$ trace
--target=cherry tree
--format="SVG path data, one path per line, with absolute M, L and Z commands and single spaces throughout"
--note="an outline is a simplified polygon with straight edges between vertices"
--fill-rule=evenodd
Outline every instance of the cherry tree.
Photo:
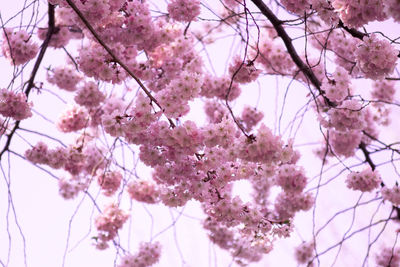
M 400 213 L 399 163 L 400 153 L 397 119 L 400 103 L 396 92 L 400 78 L 397 63 L 400 56 L 400 2 L 396 0 L 283 0 L 279 1 L 241 0 L 202 1 L 198 0 L 29 0 L 2 8 L 0 19 L 2 30 L 1 47 L 3 72 L 0 87 L 1 138 L 0 142 L 2 231 L 0 235 L 0 266 L 30 265 L 30 246 L 41 246 L 30 241 L 29 220 L 20 209 L 36 209 L 17 192 L 19 187 L 33 183 L 29 190 L 39 192 L 51 202 L 73 204 L 64 240 L 59 240 L 63 253 L 57 263 L 69 267 L 69 254 L 90 243 L 88 251 L 105 254 L 111 260 L 103 266 L 174 266 L 170 260 L 175 257 L 184 266 L 205 266 L 191 254 L 207 255 L 211 267 L 220 262 L 224 266 L 281 266 L 284 254 L 287 264 L 309 266 L 400 266 L 400 245 L 398 241 Z M 181 248 L 177 235 L 186 227 L 194 227 L 184 238 L 195 245 L 190 249 Z M 73 237 L 75 220 L 87 227 L 77 238 Z M 166 221 L 164 211 L 168 211 L 172 219 L 165 228 L 153 226 Z M 141 241 L 134 232 L 149 230 L 150 234 Z M 33 182 L 40 179 L 53 185 L 42 188 Z M 177 225 L 185 216 L 196 225 Z M 199 232 L 211 243 L 195 240 Z M 152 224 L 132 224 L 145 218 Z M 172 254 L 171 247 L 175 247 L 179 254 Z M 174 241 L 166 236 L 173 231 Z M 41 218 L 46 225 L 49 218 Z M 145 212 L 137 212 L 140 206 Z

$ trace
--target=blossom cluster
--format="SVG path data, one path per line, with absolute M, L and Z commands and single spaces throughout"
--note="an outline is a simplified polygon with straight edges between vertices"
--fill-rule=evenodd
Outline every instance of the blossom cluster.
M 101 214 L 95 218 L 95 224 L 96 228 L 99 233 L 97 243 L 98 241 L 97 248 L 104 249 L 108 247 L 107 242 L 113 239 L 117 236 L 118 230 L 120 230 L 129 217 L 129 215 L 122 210 L 114 203 L 111 204 L 106 206 L 102 214 Z
M 330 145 L 329 147 L 336 155 L 348 157 L 353 156 L 363 137 L 363 130 L 367 130 L 371 135 L 375 135 L 373 121 L 367 119 L 369 114 L 367 109 L 363 107 L 361 103 L 355 99 L 346 99 L 339 105 L 335 107 L 328 107 L 326 112 L 327 118 L 320 114 L 318 114 L 321 125 L 328 129 L 328 140 Z
M 395 93 L 395 86 L 394 88 L 395 83 L 393 81 L 383 80 L 378 80 L 373 83 L 373 87 L 371 93 L 371 95 L 374 101 L 379 101 L 375 103 L 372 104 L 377 105 L 381 105 L 383 104 L 378 102 L 380 101 L 385 102 L 389 102 L 389 103 L 393 101 Z
M 43 164 L 55 169 L 59 169 L 61 168 L 69 172 L 71 175 L 76 176 L 80 174 L 93 175 L 95 174 L 97 170 L 104 169 L 106 162 L 102 153 L 96 146 L 90 143 L 86 144 L 84 148 L 72 146 L 66 147 L 57 147 L 53 149 L 48 149 L 47 145 L 42 142 L 38 142 L 35 146 L 25 151 L 25 157 L 31 162 L 35 164 Z
M 230 101 L 235 99 L 241 94 L 241 90 L 237 82 L 233 81 L 228 77 L 224 76 L 225 77 L 214 77 L 210 75 L 205 75 L 203 84 L 201 88 L 200 95 L 205 97 L 210 98 L 216 97 L 222 100 L 228 99 Z
M 203 226 L 209 233 L 209 238 L 218 246 L 223 249 L 232 251 L 232 255 L 238 255 L 235 261 L 239 264 L 244 265 L 250 262 L 256 262 L 261 260 L 263 254 L 270 252 L 272 249 L 272 245 L 270 240 L 266 238 L 261 237 L 256 241 L 252 241 L 248 239 L 241 239 L 236 237 L 234 232 L 227 227 L 222 225 L 210 217 L 209 217 L 203 222 Z M 260 226 L 266 226 L 267 228 L 271 228 L 267 221 Z
M 396 247 L 383 247 L 379 253 L 380 254 L 376 254 L 376 258 L 375 256 L 377 266 L 382 267 L 396 267 L 400 266 L 400 248 Z
M 246 62 L 241 58 L 239 56 L 235 56 L 232 63 L 229 67 L 229 71 L 230 75 L 233 79 L 239 83 L 248 83 L 256 80 L 260 74 L 261 70 L 256 69 L 256 68 L 253 61 Z
M 158 242 L 151 243 L 147 242 L 145 243 L 141 243 L 139 249 L 137 253 L 133 255 L 129 254 L 125 256 L 121 259 L 121 263 L 117 266 L 120 267 L 144 267 L 151 266 L 157 263 L 159 260 L 161 256 L 161 244 Z
M 319 0 L 309 0 L 310 4 L 313 10 L 315 10 L 320 18 L 326 23 L 329 25 L 335 25 L 338 23 L 339 19 L 338 15 L 335 11 L 334 13 L 334 8 L 331 1 Z
M 324 79 L 321 86 L 321 89 L 325 91 L 325 94 L 328 99 L 333 102 L 341 102 L 348 96 L 350 83 L 350 78 L 347 71 L 343 68 L 342 67 L 338 67 L 335 71 L 330 79 Z
M 227 116 L 228 115 L 228 111 L 225 106 L 218 102 L 214 100 L 206 100 L 204 106 L 204 110 L 208 120 L 211 123 L 220 123 L 222 120 L 222 118 Z M 251 114 L 252 116 L 252 111 L 250 112 L 246 111 L 246 113 L 243 109 L 242 120 L 245 121 L 253 121 L 253 116 L 250 120 L 250 116 L 245 115 L 247 114 Z M 251 107 L 250 110 L 252 110 Z
M 75 34 L 69 30 L 68 26 L 64 25 L 58 25 L 56 26 L 55 26 L 50 39 L 49 45 L 50 47 L 59 48 L 65 47 L 69 42 L 72 38 L 78 38 L 82 36 L 80 35 L 75 33 Z M 47 28 L 39 28 L 37 33 L 39 39 L 44 40 L 47 38 L 48 30 Z
M 250 132 L 253 128 L 255 126 L 263 119 L 264 115 L 261 111 L 257 111 L 256 109 L 249 106 L 245 106 L 240 117 L 245 127 L 246 131 Z
M 289 11 L 296 14 L 303 15 L 307 10 L 310 6 L 309 0 L 281 0 L 282 5 Z
M 106 132 L 113 136 L 123 136 L 130 140 L 131 142 L 135 143 L 135 138 L 140 137 L 150 124 L 158 119 L 160 113 L 153 113 L 151 109 L 151 105 L 149 101 L 141 94 L 139 94 L 136 100 L 135 106 L 128 110 L 124 111 L 124 104 L 112 100 L 106 102 L 106 109 L 103 105 L 104 114 L 101 116 L 103 126 Z
M 259 162 L 266 163 L 270 163 L 281 160 L 283 153 L 283 143 L 278 136 L 274 136 L 271 130 L 263 124 L 259 128 L 256 136 L 254 141 L 250 141 L 243 137 L 240 138 L 239 151 L 239 157 L 247 161 Z
M 358 75 L 360 71 L 356 63 L 356 56 L 354 52 L 358 47 L 361 42 L 361 40 L 352 37 L 347 33 L 343 31 L 338 29 L 328 33 L 324 32 L 320 33 L 313 33 L 319 29 L 311 26 L 313 34 L 311 40 L 312 45 L 318 49 L 327 49 L 331 50 L 334 54 L 335 63 L 341 67 L 345 69 L 353 76 Z M 328 27 L 329 23 L 326 27 Z
M 184 71 L 175 79 L 167 86 L 167 88 L 161 91 L 156 94 L 156 98 L 159 99 L 160 103 L 164 108 L 164 112 L 167 116 L 174 117 L 180 117 L 187 114 L 189 110 L 188 101 L 193 99 L 199 95 L 203 81 L 202 76 L 196 73 L 192 73 Z
M 16 120 L 22 120 L 31 117 L 32 115 L 31 109 L 32 103 L 27 101 L 26 95 L 22 92 L 16 93 L 12 91 L 5 89 L 0 89 L 0 114 L 6 117 L 10 117 Z
M 276 180 L 277 185 L 281 186 L 284 191 L 287 192 L 302 192 L 305 187 L 307 183 L 307 179 L 305 175 L 303 170 L 298 168 L 296 165 L 289 164 L 285 164 L 281 166 L 280 167 L 275 178 Z
M 395 20 L 393 21 L 399 22 L 400 20 L 400 6 L 397 0 L 383 0 L 385 7 L 384 6 L 384 11 L 387 15 L 392 17 Z
M 363 41 L 356 51 L 356 59 L 358 66 L 365 76 L 365 77 L 373 79 L 381 79 L 393 72 L 396 65 L 397 57 L 399 53 L 387 40 L 379 40 L 376 34 L 371 34 L 371 36 L 367 36 L 363 38 Z
M 59 179 L 58 183 L 59 189 L 59 194 L 65 199 L 72 199 L 76 197 L 79 193 L 80 192 L 84 191 L 88 186 L 88 180 L 81 176 L 71 176 L 69 177 L 64 177 L 60 179 Z
M 117 191 L 120 186 L 122 178 L 122 174 L 120 172 L 116 171 L 108 171 L 104 172 L 100 170 L 99 169 L 97 176 L 97 181 L 99 185 L 102 190 L 103 194 L 107 196 L 111 196 Z
M 156 184 L 153 182 L 141 180 L 139 181 L 132 181 L 128 186 L 128 192 L 131 198 L 137 200 L 137 201 L 146 203 L 151 204 L 157 203 L 159 200 L 160 193 L 158 189 Z
M 381 189 L 381 193 L 384 200 L 386 200 L 390 202 L 394 205 L 396 206 L 400 206 L 400 189 L 398 185 L 396 185 L 391 188 L 386 187 L 386 186 Z
M 87 110 L 83 107 L 75 105 L 66 109 L 60 116 L 57 122 L 57 127 L 60 131 L 65 133 L 78 131 L 84 128 L 88 125 L 88 115 Z
M 297 212 L 301 211 L 305 211 L 310 210 L 314 203 L 314 199 L 311 193 L 282 192 L 277 195 L 274 205 L 274 208 L 278 218 L 282 220 L 286 220 L 292 218 Z
M 79 88 L 76 95 L 74 99 L 76 103 L 87 108 L 97 107 L 99 104 L 105 100 L 105 95 L 100 91 L 98 87 L 94 82 L 90 81 L 89 82 L 85 82 L 84 85 Z
M 91 42 L 89 45 L 81 49 L 78 62 L 80 70 L 87 76 L 90 77 L 108 82 L 119 83 L 126 78 L 127 75 L 125 71 L 118 65 L 101 45 L 95 42 Z M 128 60 L 130 57 L 124 56 L 125 48 L 121 45 L 115 44 L 113 48 L 114 53 L 120 58 Z
M 295 70 L 295 64 L 291 59 L 289 54 L 287 53 L 285 48 L 281 44 L 276 44 L 272 38 L 267 38 L 259 43 L 259 51 L 260 55 L 257 57 L 256 61 L 262 64 L 264 68 L 267 73 L 271 73 L 283 75 L 290 75 L 294 74 Z
M 298 263 L 303 264 L 309 263 L 312 258 L 313 258 L 314 254 L 314 248 L 315 244 L 312 242 L 304 242 L 296 248 L 295 253 L 295 257 Z
M 386 18 L 384 11 L 384 6 L 382 0 L 363 0 L 359 1 L 345 0 L 335 0 L 332 4 L 335 9 L 335 11 L 339 13 L 342 20 L 344 24 L 351 28 L 358 28 L 371 21 L 380 20 L 380 21 Z
M 313 202 L 312 194 L 302 193 L 307 180 L 302 170 L 294 165 L 298 157 L 289 144 L 285 146 L 279 136 L 274 136 L 271 131 L 265 125 L 261 125 L 253 139 L 244 137 L 239 139 L 233 120 L 224 116 L 219 123 L 213 123 L 199 129 L 192 121 L 186 121 L 181 125 L 170 127 L 166 121 L 155 120 L 147 123 L 147 135 L 139 134 L 133 139 L 128 135 L 134 131 L 113 132 L 118 136 L 124 136 L 127 141 L 131 143 L 139 144 L 140 152 L 139 156 L 142 161 L 154 169 L 153 179 L 156 183 L 142 180 L 132 181 L 128 184 L 127 191 L 132 199 L 146 203 L 156 203 L 161 202 L 165 205 L 172 207 L 182 206 L 191 199 L 201 200 L 204 211 L 215 221 L 241 237 L 237 241 L 237 250 L 240 243 L 255 231 L 269 240 L 268 235 L 275 232 L 280 235 L 287 236 L 289 232 L 284 226 L 278 227 L 274 225 L 273 220 L 286 220 L 292 218 L 299 211 L 309 209 Z M 270 178 L 270 187 L 274 185 L 283 187 L 286 192 L 277 199 L 273 210 L 267 210 L 251 203 L 244 203 L 240 198 L 232 196 L 232 182 L 241 179 L 247 179 L 251 176 L 256 188 L 260 188 L 260 181 L 266 179 L 267 174 Z M 258 259 L 266 247 L 270 246 L 270 240 L 259 246 L 256 257 L 243 252 L 243 259 L 250 261 Z M 275 180 L 271 177 L 279 170 L 273 165 L 282 165 L 282 171 Z M 283 172 L 284 168 L 294 169 L 293 173 Z M 143 107 L 149 108 L 149 103 L 143 102 Z M 244 224 L 244 229 L 237 228 L 240 224 Z M 142 106 L 136 104 L 135 112 Z M 260 203 L 266 203 L 260 195 Z M 124 118 L 120 118 L 119 124 L 123 122 Z
M 379 187 L 379 185 L 381 181 L 379 174 L 377 171 L 373 171 L 369 168 L 366 169 L 360 172 L 350 172 L 346 179 L 346 183 L 347 187 L 352 189 L 354 190 L 358 190 L 362 192 L 369 192 Z
M 354 155 L 356 150 L 362 139 L 362 134 L 361 132 L 357 130 L 351 131 L 344 131 L 344 132 L 331 129 L 329 132 L 329 141 L 335 154 L 340 155 L 347 157 L 353 156 Z
M 200 13 L 200 1 L 198 0 L 171 0 L 167 8 L 170 16 L 175 20 L 185 22 L 190 22 L 194 20 Z
M 8 59 L 10 63 L 16 66 L 21 65 L 29 61 L 35 57 L 39 50 L 39 46 L 35 43 L 33 41 L 30 35 L 24 30 L 14 31 L 9 28 L 4 28 L 3 32 L 2 45 L 2 54 Z
M 364 113 L 361 103 L 354 99 L 350 100 L 343 101 L 341 105 L 334 109 L 331 109 L 328 113 L 330 120 L 330 125 L 336 129 L 340 131 L 353 130 L 360 130 L 365 126 Z
M 76 90 L 76 86 L 83 78 L 81 74 L 71 66 L 69 65 L 65 65 L 67 66 L 63 66 L 57 67 L 47 73 L 47 81 L 58 86 L 61 89 L 63 89 L 67 91 L 74 91 Z

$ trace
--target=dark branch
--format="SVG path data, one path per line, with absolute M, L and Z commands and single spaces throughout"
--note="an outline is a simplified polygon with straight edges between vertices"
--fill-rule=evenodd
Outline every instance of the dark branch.
M 30 78 L 27 83 L 27 87 L 24 94 L 28 97 L 31 90 L 34 86 L 34 82 L 37 72 L 42 61 L 49 44 L 51 38 L 53 33 L 54 33 L 55 23 L 54 13 L 55 7 L 54 5 L 48 4 L 48 31 L 45 39 L 42 44 L 41 49 L 37 58 L 31 74 Z M 7 139 L 3 149 L 1 150 L 0 155 L 0 160 L 5 152 L 9 149 L 13 135 L 19 127 L 21 121 L 16 121 L 15 125 L 7 136 Z
M 341 28 L 342 28 L 347 32 L 354 37 L 359 39 L 362 40 L 365 36 L 369 36 L 367 35 L 369 34 L 363 33 L 353 28 L 348 28 L 348 27 L 344 25 L 342 20 L 339 20 L 338 27 Z
M 28 85 L 25 91 L 26 96 L 28 97 L 31 90 L 34 86 L 34 82 L 37 72 L 42 61 L 49 44 L 55 29 L 55 21 L 54 12 L 55 6 L 50 4 L 48 4 L 48 29 L 45 40 L 43 42 L 39 54 L 32 71 L 31 74 L 30 78 L 27 83 L 28 83 Z
M 283 22 L 277 18 L 273 12 L 266 6 L 262 0 L 251 0 L 259 9 L 265 17 L 267 17 L 275 29 L 278 35 L 283 41 L 286 47 L 287 51 L 290 55 L 293 61 L 296 65 L 311 82 L 314 86 L 324 98 L 325 102 L 330 106 L 336 106 L 331 101 L 324 96 L 325 92 L 321 88 L 321 83 L 315 75 L 311 68 L 305 64 L 298 54 L 292 43 L 292 40 L 283 27 Z
M 361 142 L 359 145 L 360 150 L 362 151 L 365 157 L 366 162 L 368 163 L 373 171 L 376 169 L 376 165 L 375 165 L 370 157 L 370 152 L 367 150 L 366 145 L 364 142 Z

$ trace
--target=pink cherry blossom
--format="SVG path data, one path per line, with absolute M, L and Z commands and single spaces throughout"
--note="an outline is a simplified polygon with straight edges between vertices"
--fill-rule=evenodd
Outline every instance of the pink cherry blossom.
M 168 11 L 170 16 L 175 20 L 185 22 L 189 22 L 195 19 L 200 13 L 200 1 L 196 0 L 171 0 L 169 4 L 168 5 Z
M 399 53 L 387 40 L 379 40 L 376 34 L 371 34 L 371 36 L 367 36 L 363 38 L 363 41 L 356 51 L 356 56 L 357 64 L 362 72 L 364 73 L 365 77 L 373 79 L 381 79 L 393 72 L 396 65 L 397 57 Z
M 34 58 L 35 58 L 39 50 L 39 46 L 34 42 L 29 34 L 24 30 L 14 32 L 11 28 L 5 28 L 3 32 L 2 53 L 8 60 L 11 64 L 16 65 L 20 65 L 24 64 Z
M 31 102 L 27 102 L 27 98 L 25 94 L 21 92 L 17 93 L 10 91 L 6 89 L 0 89 L 0 114 L 6 117 L 10 117 L 16 120 L 22 120 L 28 118 L 32 116 L 31 108 L 33 104 Z
M 362 192 L 369 192 L 377 188 L 378 188 L 379 185 L 381 181 L 379 174 L 377 171 L 373 171 L 369 168 L 366 169 L 360 172 L 353 172 L 349 173 L 346 179 L 346 183 L 349 188 L 354 190 L 358 190 Z

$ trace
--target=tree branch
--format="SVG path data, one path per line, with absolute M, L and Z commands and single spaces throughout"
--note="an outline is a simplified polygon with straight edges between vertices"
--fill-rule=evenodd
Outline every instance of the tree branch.
M 370 157 L 370 152 L 367 150 L 366 145 L 364 142 L 361 142 L 359 145 L 360 150 L 362 151 L 365 157 L 365 160 L 370 166 L 373 171 L 376 169 L 376 165 L 375 165 Z
M 338 27 L 341 28 L 342 28 L 347 32 L 354 37 L 359 39 L 362 40 L 366 36 L 368 36 L 368 34 L 364 33 L 361 32 L 356 29 L 352 28 L 348 28 L 348 27 L 344 25 L 342 20 L 339 20 Z
M 55 6 L 50 4 L 48 4 L 48 29 L 45 40 L 43 42 L 38 56 L 32 71 L 31 74 L 30 78 L 27 83 L 28 83 L 28 85 L 25 91 L 26 96 L 28 97 L 31 90 L 34 86 L 34 82 L 37 72 L 42 61 L 49 44 L 55 29 L 55 19 L 54 14 Z
M 283 22 L 277 18 L 273 12 L 266 6 L 262 0 L 251 0 L 259 9 L 262 13 L 271 23 L 275 29 L 278 35 L 284 43 L 286 47 L 287 51 L 296 65 L 311 82 L 314 86 L 324 98 L 325 101 L 329 106 L 334 107 L 335 105 L 329 99 L 324 96 L 325 92 L 321 88 L 321 83 L 315 75 L 311 68 L 305 64 L 298 54 L 296 50 L 293 45 L 292 40 L 283 27 Z
M 31 90 L 34 86 L 34 82 L 37 72 L 44 57 L 46 51 L 50 42 L 50 40 L 54 32 L 55 25 L 55 21 L 54 14 L 55 6 L 48 3 L 48 31 L 45 39 L 42 44 L 39 54 L 37 58 L 31 74 L 30 78 L 27 82 L 27 87 L 24 93 L 28 97 Z M 19 127 L 21 121 L 16 121 L 15 125 L 7 136 L 6 142 L 3 148 L 0 153 L 0 160 L 5 152 L 9 149 L 13 135 Z

